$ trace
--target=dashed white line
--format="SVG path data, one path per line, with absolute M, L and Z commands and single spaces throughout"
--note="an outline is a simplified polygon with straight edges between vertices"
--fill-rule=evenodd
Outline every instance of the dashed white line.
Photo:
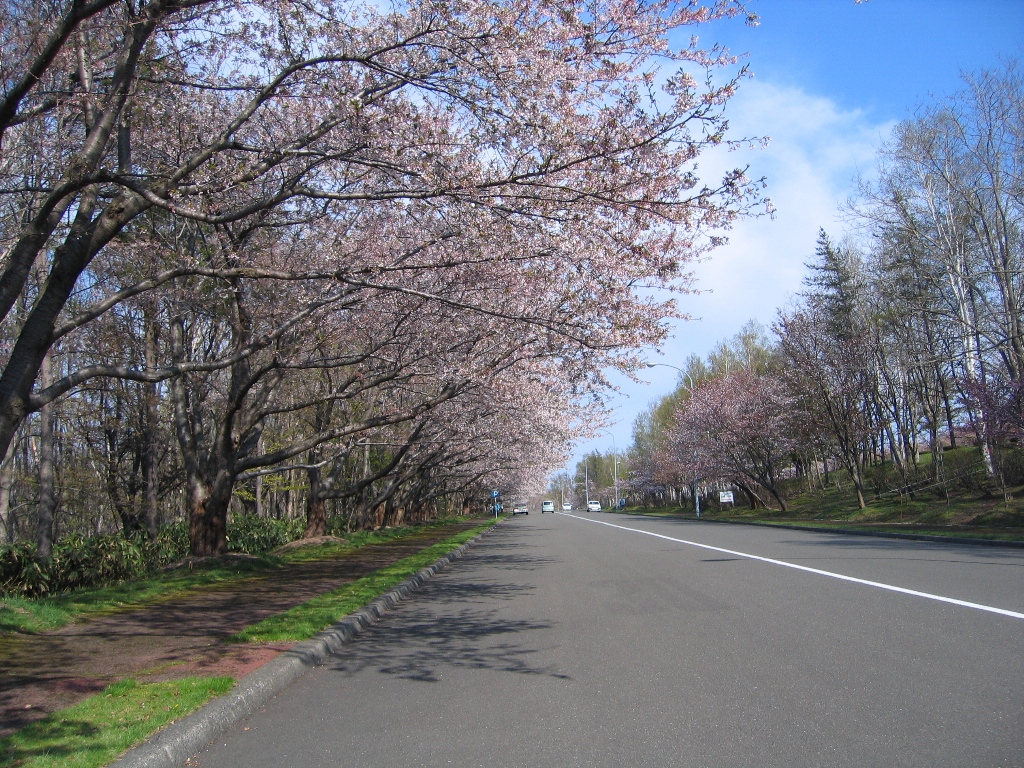
M 657 533 L 564 513 L 559 513 L 572 518 L 631 532 L 638 533 L 674 542 L 803 571 L 836 579 L 870 586 L 890 591 L 928 599 L 1024 620 L 1024 613 L 914 590 L 893 585 L 858 578 L 788 562 L 677 538 Z

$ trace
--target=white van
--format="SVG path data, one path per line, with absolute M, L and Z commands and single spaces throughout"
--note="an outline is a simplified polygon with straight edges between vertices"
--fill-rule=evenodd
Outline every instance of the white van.
M 542 507 L 541 509 L 542 513 L 547 512 L 555 513 L 555 509 L 554 502 L 550 500 L 546 500 L 542 502 Z

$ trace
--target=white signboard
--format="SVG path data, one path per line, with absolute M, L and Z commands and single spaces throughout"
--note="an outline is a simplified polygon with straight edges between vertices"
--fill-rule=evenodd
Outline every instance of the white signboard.
M 720 499 L 720 503 L 734 503 L 733 492 L 731 491 L 720 491 L 719 494 Z

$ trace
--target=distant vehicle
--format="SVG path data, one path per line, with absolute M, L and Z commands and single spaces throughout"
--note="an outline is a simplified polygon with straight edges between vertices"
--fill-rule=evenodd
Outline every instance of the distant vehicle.
M 563 503 L 562 506 L 562 511 L 565 512 L 571 512 L 573 508 L 571 503 Z
M 513 510 L 513 515 L 522 514 L 528 515 L 528 508 L 524 506 L 516 506 Z
M 587 508 L 589 512 L 600 512 L 602 509 L 600 502 L 595 500 L 596 501 L 589 501 L 587 504 Z
M 542 513 L 547 512 L 555 513 L 555 509 L 554 502 L 550 500 L 546 500 L 542 502 L 542 507 L 541 509 Z

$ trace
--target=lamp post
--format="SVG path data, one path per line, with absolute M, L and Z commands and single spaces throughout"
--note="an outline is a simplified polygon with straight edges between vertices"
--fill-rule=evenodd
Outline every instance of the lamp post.
M 589 482 L 588 461 L 585 456 L 584 460 L 585 474 L 585 497 L 587 509 L 589 512 Z
M 614 436 L 612 434 L 613 452 L 613 492 L 614 494 L 613 507 L 618 510 L 619 502 L 619 497 L 617 487 L 617 449 Z
M 659 367 L 667 367 L 676 371 L 681 374 L 681 378 L 685 379 L 686 383 L 685 387 L 688 392 L 692 394 L 693 390 L 693 385 L 692 376 L 684 370 L 674 365 L 663 363 L 656 363 L 646 362 L 644 366 L 648 368 Z
M 617 452 L 613 456 L 613 479 L 614 501 L 614 506 L 617 510 L 619 506 L 619 496 L 617 488 Z

